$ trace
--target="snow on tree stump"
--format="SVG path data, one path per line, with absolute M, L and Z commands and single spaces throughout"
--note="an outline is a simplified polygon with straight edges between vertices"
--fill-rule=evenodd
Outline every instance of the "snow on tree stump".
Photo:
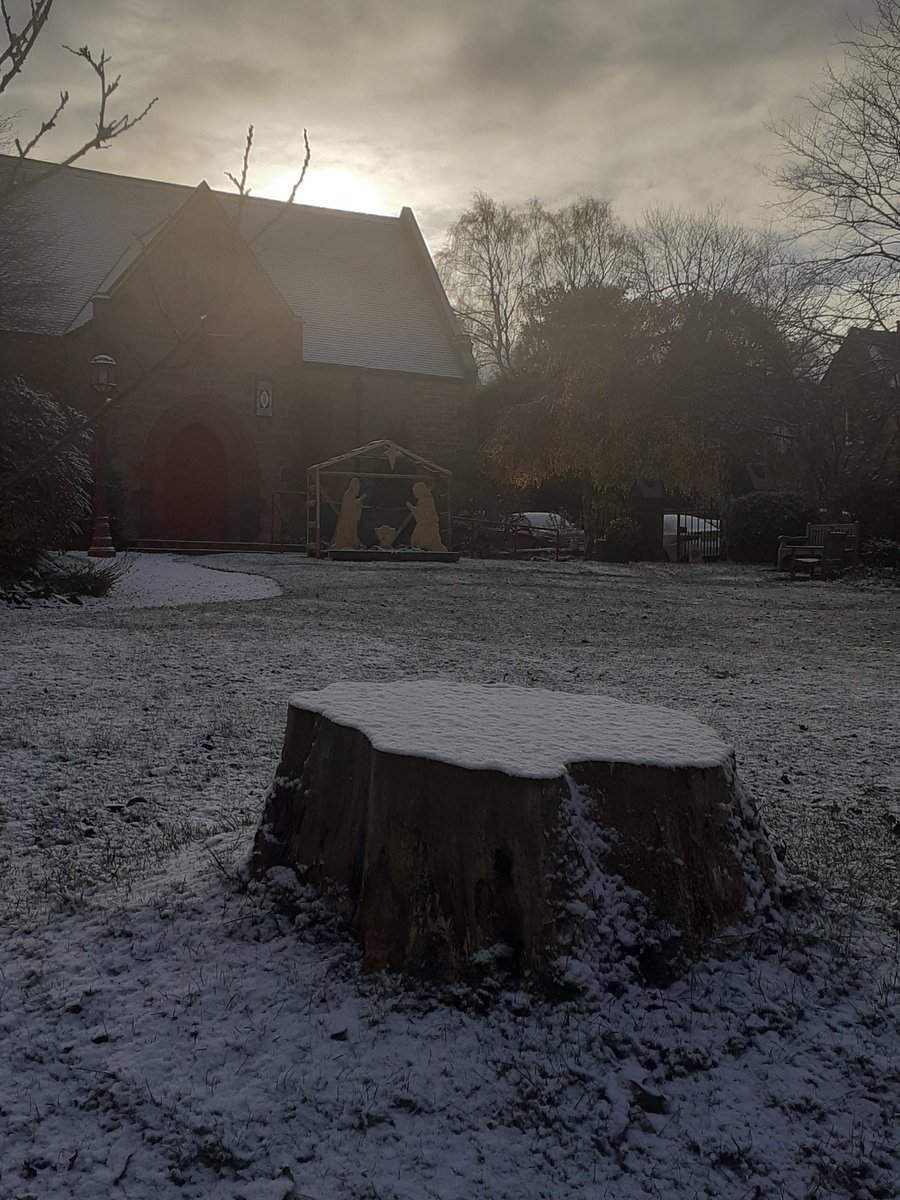
M 304 881 L 332 891 L 336 884 L 368 970 L 389 968 L 453 977 L 502 947 L 520 969 L 545 973 L 579 940 L 588 953 L 606 953 L 610 941 L 634 952 L 667 943 L 690 949 L 770 902 L 779 869 L 758 819 L 735 774 L 733 753 L 713 731 L 686 714 L 602 697 L 433 681 L 342 683 L 291 697 L 282 756 L 255 841 L 250 871 L 261 878 L 275 867 L 292 867 Z M 636 913 L 645 931 L 633 929 Z

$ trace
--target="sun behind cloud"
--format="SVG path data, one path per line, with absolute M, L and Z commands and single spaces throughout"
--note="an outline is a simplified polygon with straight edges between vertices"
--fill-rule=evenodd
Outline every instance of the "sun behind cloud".
M 352 211 L 394 215 L 396 207 L 381 188 L 363 175 L 344 167 L 334 166 L 330 167 L 311 168 L 296 196 L 297 202 L 324 207 Z M 298 173 L 296 169 L 276 174 L 255 194 L 277 199 L 287 199 L 296 181 Z

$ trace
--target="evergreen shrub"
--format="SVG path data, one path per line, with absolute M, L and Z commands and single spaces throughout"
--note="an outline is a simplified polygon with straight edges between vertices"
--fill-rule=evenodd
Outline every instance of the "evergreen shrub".
M 604 556 L 607 561 L 621 563 L 632 561 L 640 557 L 642 546 L 642 532 L 641 527 L 635 520 L 626 517 L 613 519 L 608 525 L 605 540 L 605 552 Z
M 781 535 L 800 536 L 805 533 L 807 524 L 818 522 L 818 511 L 800 496 L 789 493 L 769 492 L 752 492 L 734 499 L 726 512 L 726 532 L 729 557 L 737 561 L 775 564 L 777 554 L 778 540 Z

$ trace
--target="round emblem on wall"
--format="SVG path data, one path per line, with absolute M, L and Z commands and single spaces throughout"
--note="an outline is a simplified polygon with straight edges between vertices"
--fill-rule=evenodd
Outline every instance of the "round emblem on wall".
M 266 381 L 257 382 L 256 389 L 256 412 L 258 416 L 272 417 L 273 395 L 272 382 Z

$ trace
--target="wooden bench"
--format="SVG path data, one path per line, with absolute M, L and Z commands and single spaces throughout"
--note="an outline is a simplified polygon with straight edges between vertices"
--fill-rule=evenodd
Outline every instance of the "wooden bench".
M 812 577 L 818 568 L 823 577 L 828 577 L 832 571 L 857 564 L 859 560 L 860 526 L 858 522 L 843 524 L 808 524 L 805 535 L 797 537 L 783 535 L 779 537 L 776 567 L 777 571 L 789 571 L 792 579 L 798 569 L 807 570 Z

